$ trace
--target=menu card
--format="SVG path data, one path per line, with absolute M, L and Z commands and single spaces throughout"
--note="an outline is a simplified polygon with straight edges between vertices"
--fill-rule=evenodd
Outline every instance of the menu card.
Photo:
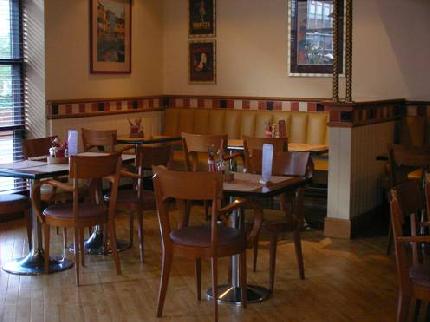
M 273 145 L 271 144 L 263 144 L 262 151 L 262 169 L 261 173 L 262 173 L 260 184 L 266 184 L 271 181 L 270 180 L 272 175 L 273 152 Z

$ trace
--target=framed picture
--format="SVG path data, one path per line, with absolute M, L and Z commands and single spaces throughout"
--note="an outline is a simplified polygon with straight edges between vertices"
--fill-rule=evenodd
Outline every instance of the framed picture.
M 216 84 L 216 44 L 215 40 L 204 40 L 200 41 L 189 41 L 189 83 L 212 84 Z
M 92 73 L 131 73 L 131 0 L 90 0 L 90 8 L 91 26 L 90 30 L 91 52 L 91 58 L 90 68 Z
M 288 57 L 289 75 L 292 76 L 331 77 L 333 68 L 333 13 L 336 9 L 339 20 L 338 41 L 339 72 L 343 74 L 344 56 L 344 0 L 338 0 L 338 7 L 334 8 L 334 0 L 289 0 L 289 13 L 288 18 L 289 32 L 289 53 Z
M 189 4 L 189 38 L 202 37 L 215 37 L 216 33 L 216 0 L 188 0 Z

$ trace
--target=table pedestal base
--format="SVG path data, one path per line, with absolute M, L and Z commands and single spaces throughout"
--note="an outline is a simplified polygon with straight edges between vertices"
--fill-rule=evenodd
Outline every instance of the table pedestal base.
M 241 289 L 238 287 L 234 287 L 230 285 L 223 285 L 218 287 L 218 303 L 227 303 L 237 305 L 241 305 Z M 265 300 L 270 296 L 270 292 L 268 289 L 258 286 L 248 285 L 247 294 L 247 299 L 248 303 L 256 303 L 261 302 Z M 209 299 L 213 299 L 212 287 L 207 291 L 207 295 Z
M 105 248 L 103 234 L 100 229 L 96 229 L 91 235 L 84 243 L 85 253 L 89 255 L 107 255 L 113 252 L 112 251 L 109 242 Z M 120 252 L 126 250 L 130 248 L 130 243 L 126 241 L 122 240 L 117 240 L 117 250 Z M 74 253 L 74 244 L 68 247 L 70 252 Z
M 49 272 L 45 272 L 44 267 L 44 256 L 43 251 L 39 250 L 24 257 L 13 260 L 7 263 L 3 266 L 3 270 L 9 273 L 17 275 L 38 275 L 46 273 L 51 273 L 63 271 L 72 267 L 74 263 L 60 256 L 50 257 Z

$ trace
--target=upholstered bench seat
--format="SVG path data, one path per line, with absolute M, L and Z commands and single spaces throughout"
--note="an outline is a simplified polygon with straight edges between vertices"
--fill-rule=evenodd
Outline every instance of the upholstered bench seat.
M 240 139 L 244 136 L 264 137 L 267 122 L 279 122 L 279 120 L 285 120 L 287 128 L 287 135 L 290 143 L 324 144 L 328 144 L 328 131 L 327 127 L 328 117 L 328 113 L 324 112 L 298 112 L 276 111 L 233 110 L 219 109 L 186 108 L 171 108 L 166 110 L 164 118 L 164 130 L 162 134 L 172 136 L 180 136 L 182 132 L 200 134 L 228 134 L 229 139 Z M 327 158 L 314 158 L 315 169 L 325 171 L 328 169 L 328 162 Z M 185 160 L 182 152 L 176 151 L 173 159 L 174 164 L 179 166 Z M 207 160 L 200 160 L 201 166 L 204 167 Z

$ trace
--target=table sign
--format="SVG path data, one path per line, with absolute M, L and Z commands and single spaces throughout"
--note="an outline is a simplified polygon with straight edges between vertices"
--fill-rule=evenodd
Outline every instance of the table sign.
M 78 154 L 78 141 L 79 135 L 77 130 L 73 129 L 72 129 L 68 131 L 68 137 L 67 141 L 68 145 L 68 155 L 70 156 Z
M 260 183 L 265 185 L 266 184 L 270 181 L 272 174 L 273 153 L 273 145 L 271 144 L 263 144 L 262 151 L 262 172 L 261 170 L 262 175 L 260 181 Z

